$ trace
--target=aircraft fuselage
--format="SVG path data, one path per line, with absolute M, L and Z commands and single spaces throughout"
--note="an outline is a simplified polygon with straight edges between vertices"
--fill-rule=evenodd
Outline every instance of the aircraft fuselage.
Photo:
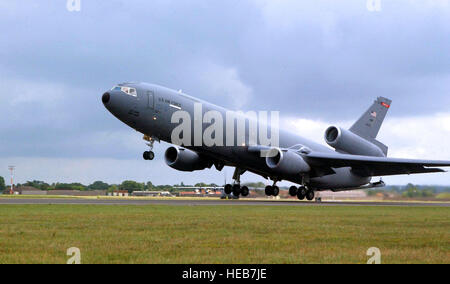
M 205 146 L 204 143 L 198 144 L 193 134 L 188 145 L 180 145 L 208 157 L 216 164 L 221 164 L 240 168 L 274 180 L 287 180 L 299 184 L 306 183 L 315 190 L 355 188 L 369 183 L 372 178 L 361 177 L 353 173 L 349 167 L 334 169 L 335 174 L 309 178 L 304 175 L 275 176 L 266 164 L 261 162 L 261 157 L 249 151 L 250 137 L 246 132 L 244 142 L 238 145 L 239 139 L 237 132 L 237 126 L 231 134 L 234 138 L 230 139 L 230 133 L 226 131 L 227 116 L 228 110 L 215 105 L 187 95 L 180 92 L 156 85 L 143 83 L 128 83 L 119 85 L 136 89 L 130 95 L 120 90 L 109 90 L 107 98 L 103 97 L 103 102 L 106 108 L 115 116 L 130 127 L 150 137 L 173 144 L 172 134 L 178 123 L 172 123 L 174 113 L 181 110 L 189 113 L 192 118 L 191 127 L 192 134 L 199 130 L 194 127 L 198 120 L 196 112 L 199 104 L 201 104 L 200 120 L 207 112 L 214 111 L 223 115 L 223 144 L 219 146 Z M 278 143 L 280 148 L 305 147 L 315 152 L 334 152 L 334 150 L 324 145 L 316 143 L 280 127 Z M 209 124 L 202 121 L 201 131 L 205 130 Z M 278 131 L 269 125 L 267 132 Z M 257 137 L 257 144 L 259 144 L 259 137 Z M 246 126 L 250 125 L 247 120 Z

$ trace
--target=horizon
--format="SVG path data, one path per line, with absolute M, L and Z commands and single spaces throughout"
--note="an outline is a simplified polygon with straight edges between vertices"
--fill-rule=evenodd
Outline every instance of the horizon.
M 126 181 L 131 181 L 136 182 L 142 184 L 146 184 L 152 180 L 145 181 L 131 180 L 124 180 L 118 183 L 109 183 L 102 180 L 96 180 L 91 183 L 87 184 L 82 183 L 77 181 L 67 182 L 53 182 L 49 183 L 45 181 L 37 180 L 31 180 L 21 183 L 15 183 L 14 186 L 18 186 L 18 185 L 22 186 L 29 182 L 43 182 L 50 185 L 63 184 L 80 184 L 86 187 L 90 186 L 96 182 L 106 182 L 109 186 L 116 185 L 120 185 Z M 367 190 L 371 190 L 386 189 L 392 187 L 405 187 L 409 185 L 417 186 L 422 187 L 435 187 L 450 188 L 450 185 L 428 184 L 420 184 L 409 183 L 405 184 L 390 184 L 383 187 L 377 188 L 370 188 Z M 204 184 L 208 186 L 215 184 L 219 187 L 223 186 L 223 184 L 211 183 L 207 183 L 200 181 L 190 184 L 183 183 L 183 182 L 171 184 L 154 184 L 152 181 L 152 186 L 158 187 L 159 186 L 181 186 L 195 187 L 195 185 L 200 183 Z M 242 183 L 244 185 L 249 184 L 266 183 L 259 181 L 247 181 Z M 280 187 L 289 187 L 290 183 L 282 184 L 282 182 Z M 5 182 L 5 187 L 9 187 L 12 185 Z

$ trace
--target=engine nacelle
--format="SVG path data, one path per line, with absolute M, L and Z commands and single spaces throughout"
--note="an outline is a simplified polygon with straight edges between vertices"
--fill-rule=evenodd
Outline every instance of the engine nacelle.
M 385 157 L 384 152 L 378 146 L 348 130 L 343 129 L 339 127 L 331 126 L 326 130 L 325 135 L 325 139 L 327 144 L 332 147 L 339 151 L 354 155 L 360 155 L 380 157 Z
M 166 150 L 165 155 L 165 160 L 168 166 L 177 170 L 181 171 L 190 172 L 199 170 L 203 170 L 212 166 L 212 162 L 206 160 L 201 157 L 195 152 L 187 149 L 175 147 L 171 147 Z
M 266 158 L 266 163 L 268 167 L 272 169 L 278 173 L 285 175 L 294 175 L 309 172 L 311 169 L 308 163 L 306 163 L 302 157 L 298 154 L 294 152 L 290 151 L 285 151 L 275 148 L 270 150 L 269 154 Z

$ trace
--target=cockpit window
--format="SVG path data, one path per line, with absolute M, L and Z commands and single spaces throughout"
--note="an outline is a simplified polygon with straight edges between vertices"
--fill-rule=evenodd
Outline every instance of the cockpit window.
M 120 86 L 116 86 L 112 88 L 112 90 L 117 91 L 121 91 L 127 94 L 132 96 L 137 97 L 137 92 L 135 88 Z

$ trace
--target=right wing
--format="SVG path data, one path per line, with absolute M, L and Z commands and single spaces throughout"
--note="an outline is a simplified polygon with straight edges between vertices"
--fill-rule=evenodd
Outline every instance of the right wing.
M 335 153 L 321 153 L 313 152 L 302 156 L 313 167 L 318 167 L 322 168 L 326 167 L 333 168 L 351 167 L 355 173 L 363 177 L 380 176 L 385 176 L 407 174 L 430 173 L 445 172 L 444 170 L 436 167 L 450 167 L 450 161 L 441 161 L 421 160 L 403 159 L 380 157 L 360 156 Z

